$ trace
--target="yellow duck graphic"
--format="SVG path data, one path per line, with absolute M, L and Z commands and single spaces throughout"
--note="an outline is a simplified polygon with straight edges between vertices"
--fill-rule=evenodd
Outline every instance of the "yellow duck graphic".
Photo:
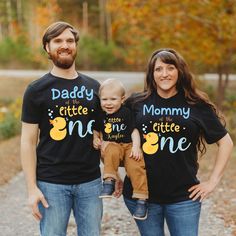
M 112 132 L 112 124 L 110 123 L 106 123 L 105 126 L 105 131 L 104 129 L 105 133 L 107 133 L 108 134 Z
M 142 148 L 144 153 L 145 152 L 147 154 L 152 154 L 156 153 L 159 147 L 158 143 L 157 143 L 159 139 L 158 135 L 156 134 L 158 133 L 151 132 L 147 133 L 149 134 L 143 135 L 146 140 L 147 141 L 143 144 Z
M 49 120 L 50 124 L 54 125 L 53 126 L 53 127 L 50 131 L 50 137 L 55 140 L 58 141 L 64 139 L 67 133 L 66 126 L 66 120 L 62 117 L 57 117 L 52 120 Z

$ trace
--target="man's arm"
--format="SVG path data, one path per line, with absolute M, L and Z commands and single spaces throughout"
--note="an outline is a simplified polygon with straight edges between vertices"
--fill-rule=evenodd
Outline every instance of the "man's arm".
M 38 207 L 38 203 L 41 201 L 43 205 L 47 208 L 48 204 L 44 197 L 42 193 L 37 186 L 36 179 L 36 148 L 38 140 L 38 124 L 31 124 L 23 122 L 22 123 L 21 144 L 21 162 L 22 166 L 25 176 L 27 185 L 28 193 L 28 198 L 29 204 L 31 208 L 33 216 L 38 220 L 39 220 L 43 217 L 42 216 L 39 211 Z
M 93 130 L 93 147 L 98 150 L 99 149 L 101 148 L 101 141 L 102 143 L 101 138 L 100 136 L 101 136 L 99 132 L 95 130 Z

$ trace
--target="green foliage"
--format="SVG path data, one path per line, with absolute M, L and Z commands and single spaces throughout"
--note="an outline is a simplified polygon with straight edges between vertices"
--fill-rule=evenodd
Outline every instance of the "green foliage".
M 236 108 L 236 95 L 234 91 L 227 91 L 226 96 L 226 100 L 229 104 L 229 109 L 233 107 Z
M 5 119 L 1 122 L 0 123 L 0 140 L 6 139 L 11 137 L 19 133 L 20 129 L 20 123 L 18 119 L 16 119 L 12 113 L 10 113 L 6 115 Z
M 101 40 L 94 37 L 86 36 L 84 36 L 79 43 L 79 47 L 77 60 L 77 64 L 84 69 L 97 70 L 97 69 L 104 70 L 121 69 L 123 65 L 121 57 L 122 51 L 120 48 L 118 51 L 118 46 L 117 46 L 112 42 L 108 42 L 110 43 L 106 44 Z
M 211 100 L 212 101 L 216 101 L 216 99 L 215 88 L 211 85 L 206 85 L 204 89 L 204 90 L 207 94 Z
M 0 57 L 1 65 L 5 67 L 10 65 L 14 65 L 14 67 L 17 67 L 17 65 L 22 65 L 20 66 L 28 67 L 32 65 L 32 53 L 30 48 L 27 44 L 26 39 L 25 41 L 24 37 L 19 37 L 15 40 L 11 38 L 7 37 L 0 42 L 0 49 L 1 47 L 0 53 Z
M 236 101 L 235 86 L 236 86 L 234 81 L 231 81 L 231 83 L 227 89 L 225 99 L 222 105 L 222 109 L 226 122 L 226 127 L 234 141 L 236 140 Z M 203 91 L 206 92 L 212 102 L 213 101 L 216 105 L 216 100 L 218 95 L 217 92 L 216 88 L 216 84 L 210 83 L 206 83 L 208 82 L 203 79 L 197 79 L 197 83 L 199 88 Z
M 17 98 L 17 99 L 13 101 L 11 100 L 0 100 L 0 140 L 3 140 L 11 137 L 14 136 L 20 132 L 20 118 L 21 114 L 22 100 L 19 98 Z
M 13 102 L 11 98 L 7 97 L 8 98 L 4 97 L 5 98 L 1 97 L 0 98 L 0 107 L 4 106 L 8 106 Z

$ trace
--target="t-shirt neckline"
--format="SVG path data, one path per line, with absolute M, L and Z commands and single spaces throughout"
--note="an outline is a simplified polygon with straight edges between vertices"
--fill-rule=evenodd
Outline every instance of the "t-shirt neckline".
M 180 92 L 178 90 L 177 93 L 170 97 L 166 98 L 165 98 L 161 96 L 156 92 L 155 94 L 160 100 L 165 101 L 170 101 L 175 99 L 179 96 Z
M 77 71 L 77 77 L 72 79 L 68 79 L 58 76 L 55 75 L 50 72 L 49 71 L 49 75 L 56 79 L 62 80 L 65 81 L 73 81 L 77 80 L 80 76 L 80 75 Z

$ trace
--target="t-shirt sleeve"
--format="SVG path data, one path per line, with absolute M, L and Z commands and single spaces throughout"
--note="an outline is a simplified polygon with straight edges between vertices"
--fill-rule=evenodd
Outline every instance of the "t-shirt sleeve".
M 205 139 L 208 144 L 211 144 L 216 142 L 222 138 L 227 134 L 227 131 L 220 121 L 216 114 L 215 113 L 211 108 L 209 105 L 203 105 L 198 112 L 199 115 L 201 116 L 200 121 L 203 133 L 203 135 Z
M 131 131 L 133 131 L 136 127 L 135 119 L 134 112 L 135 111 L 130 110 L 130 123 Z
M 136 128 L 135 110 L 135 106 L 134 102 L 137 95 L 138 94 L 132 94 L 131 96 L 127 98 L 127 101 L 126 99 L 124 106 L 125 104 L 125 107 L 129 109 L 130 117 L 130 121 L 131 129 L 129 130 L 134 130 L 132 129 Z
M 96 114 L 95 120 L 94 124 L 93 129 L 99 132 L 101 131 L 102 127 L 101 126 L 102 118 L 102 114 L 100 113 L 102 113 L 100 109 L 99 109 Z
M 135 105 L 135 101 L 137 96 L 137 93 L 134 93 L 130 95 L 125 101 L 125 106 L 131 110 L 133 110 Z
M 25 92 L 23 99 L 22 110 L 21 120 L 24 122 L 29 123 L 36 124 L 40 123 L 41 116 L 42 112 L 41 111 L 39 102 L 37 101 L 38 97 L 38 95 L 35 91 L 31 85 L 29 85 Z
M 96 120 L 95 121 L 92 128 L 97 131 L 99 132 L 101 130 L 100 126 L 101 112 L 102 111 L 101 108 L 100 101 L 98 93 L 100 85 L 100 83 L 94 80 L 93 79 L 93 84 L 95 92 L 94 93 L 95 98 L 96 96 L 97 101 L 96 108 L 95 106 L 95 111 L 92 116 L 92 119 Z
M 122 110 L 122 116 L 125 117 L 127 125 L 129 126 L 129 130 L 132 134 L 133 130 L 136 128 L 135 121 L 134 112 L 130 107 L 129 108 L 125 102 L 123 109 Z

